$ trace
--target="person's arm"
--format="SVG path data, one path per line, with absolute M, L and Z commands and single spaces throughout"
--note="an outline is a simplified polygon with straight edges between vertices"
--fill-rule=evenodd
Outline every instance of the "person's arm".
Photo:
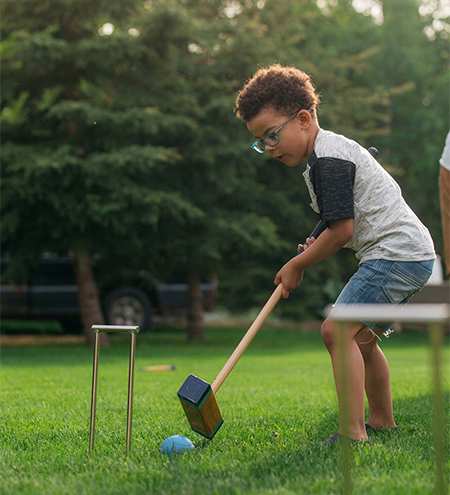
M 331 256 L 349 242 L 353 236 L 354 228 L 354 222 L 353 218 L 332 221 L 324 232 L 320 235 L 318 239 L 310 243 L 308 248 L 300 254 L 296 256 L 286 263 L 278 273 L 274 281 L 278 286 L 281 282 L 283 286 L 282 295 L 283 298 L 288 298 L 291 291 L 298 287 L 302 280 L 304 270 Z

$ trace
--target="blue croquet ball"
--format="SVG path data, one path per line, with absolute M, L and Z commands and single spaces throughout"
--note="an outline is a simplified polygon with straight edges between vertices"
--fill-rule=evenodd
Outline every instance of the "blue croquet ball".
M 173 435 L 164 440 L 162 444 L 160 449 L 160 453 L 164 453 L 170 456 L 173 454 L 182 454 L 186 451 L 194 450 L 195 448 L 192 442 L 186 437 L 182 435 Z

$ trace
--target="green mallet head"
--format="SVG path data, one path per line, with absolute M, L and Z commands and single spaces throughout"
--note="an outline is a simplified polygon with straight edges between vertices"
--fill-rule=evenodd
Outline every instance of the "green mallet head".
M 223 419 L 213 392 L 210 384 L 194 375 L 190 374 L 177 393 L 190 425 L 193 430 L 208 439 L 212 439 L 220 427 L 223 423 Z

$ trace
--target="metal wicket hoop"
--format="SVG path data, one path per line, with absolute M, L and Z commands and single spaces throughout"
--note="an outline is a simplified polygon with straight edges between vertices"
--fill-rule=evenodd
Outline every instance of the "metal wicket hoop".
M 91 402 L 90 431 L 89 448 L 89 452 L 92 452 L 94 447 L 95 425 L 96 404 L 97 394 L 98 362 L 100 343 L 100 332 L 126 333 L 130 333 L 131 337 L 129 366 L 128 397 L 127 416 L 126 445 L 126 453 L 128 456 L 131 446 L 132 412 L 133 396 L 134 372 L 134 367 L 136 340 L 136 334 L 139 333 L 139 326 L 127 326 L 105 325 L 94 325 L 90 328 L 95 332 L 95 343 L 93 369 L 92 391 Z

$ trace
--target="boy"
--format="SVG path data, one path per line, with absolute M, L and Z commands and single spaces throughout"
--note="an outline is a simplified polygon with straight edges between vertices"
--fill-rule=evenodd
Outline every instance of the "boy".
M 246 123 L 256 141 L 251 147 L 260 153 L 267 152 L 274 158 L 290 166 L 296 166 L 305 158 L 308 166 L 303 174 L 312 200 L 311 206 L 328 228 L 316 239 L 308 238 L 304 252 L 287 262 L 276 275 L 275 284 L 282 284 L 282 295 L 284 299 L 301 283 L 305 269 L 332 255 L 344 246 L 355 250 L 359 263 L 358 270 L 345 287 L 336 301 L 336 305 L 386 303 L 398 304 L 407 302 L 413 294 L 423 287 L 432 273 L 435 256 L 433 242 L 429 233 L 403 199 L 399 186 L 365 149 L 355 142 L 344 137 L 321 129 L 317 119 L 317 108 L 320 99 L 308 75 L 298 69 L 276 65 L 259 69 L 237 95 L 235 114 Z M 353 441 L 368 441 L 367 430 L 374 429 L 396 428 L 393 413 L 388 362 L 378 345 L 382 335 L 388 336 L 391 331 L 386 325 L 368 322 L 347 325 L 345 335 L 345 356 L 347 373 L 346 394 L 340 388 L 340 365 L 337 347 L 337 328 L 328 318 L 322 325 L 321 334 L 331 358 L 340 410 L 348 410 L 346 432 Z M 341 413 L 339 430 L 322 443 L 336 443 L 344 432 L 344 419 Z M 366 424 L 364 418 L 364 389 L 367 395 L 369 406 L 369 417 Z

